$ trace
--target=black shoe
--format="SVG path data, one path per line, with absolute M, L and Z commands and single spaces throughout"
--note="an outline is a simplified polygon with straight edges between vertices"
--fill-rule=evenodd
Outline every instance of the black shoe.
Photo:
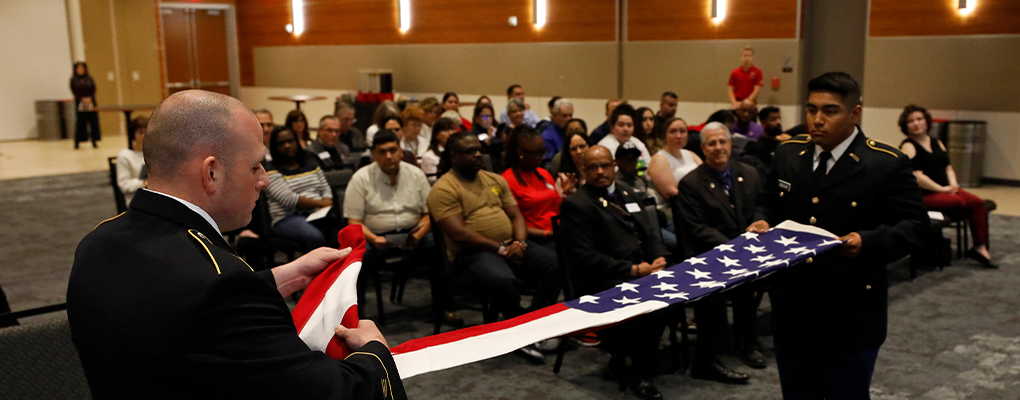
M 756 349 L 753 348 L 748 351 L 745 351 L 740 357 L 741 361 L 746 365 L 753 368 L 758 369 L 763 369 L 767 366 L 765 358 L 763 354 Z
M 992 269 L 998 269 L 999 265 L 988 258 L 979 253 L 974 249 L 972 248 L 966 252 L 967 257 L 977 261 L 985 267 Z
M 625 369 L 624 358 L 617 356 L 612 356 L 605 369 L 603 372 L 603 379 L 607 381 L 617 381 L 621 379 L 625 376 Z
M 661 393 L 650 379 L 642 378 L 637 378 L 631 381 L 630 387 L 634 392 L 636 396 L 642 399 L 653 400 L 663 399 L 663 395 Z
M 692 367 L 691 374 L 692 378 L 706 380 L 710 380 L 730 384 L 747 384 L 750 378 L 749 375 L 744 374 L 733 371 L 726 368 L 717 360 L 707 365 L 698 366 Z

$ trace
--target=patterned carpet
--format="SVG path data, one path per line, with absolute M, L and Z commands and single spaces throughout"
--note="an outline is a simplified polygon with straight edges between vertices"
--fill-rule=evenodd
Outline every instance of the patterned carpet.
M 1001 270 L 985 270 L 972 261 L 958 260 L 944 270 L 922 270 L 919 277 L 911 282 L 905 261 L 891 267 L 889 337 L 880 354 L 872 390 L 874 400 L 933 399 L 1020 399 L 1020 275 L 1020 217 L 993 216 L 991 222 L 992 252 L 1003 266 Z M 99 222 L 116 214 L 112 194 L 105 171 L 49 177 L 1 181 L 0 186 L 0 244 L 0 283 L 15 311 L 64 301 L 67 279 L 77 242 Z M 617 391 L 615 383 L 602 380 L 602 368 L 609 356 L 597 347 L 570 351 L 559 376 L 552 374 L 552 356 L 540 367 L 512 354 L 407 380 L 405 384 L 412 398 L 485 399 L 600 399 L 635 398 Z M 743 367 L 735 357 L 725 357 L 723 362 L 752 376 L 750 385 L 734 386 L 696 380 L 683 373 L 670 370 L 666 351 L 662 352 L 662 373 L 655 381 L 668 399 L 780 399 L 779 382 L 772 355 L 770 336 L 761 337 L 771 366 L 761 371 Z M 387 324 L 381 328 L 391 345 L 432 333 L 429 287 L 425 279 L 411 278 L 401 304 L 390 303 L 388 275 L 384 273 L 383 293 Z M 369 292 L 365 309 L 370 319 L 377 319 L 375 293 Z M 479 312 L 463 311 L 467 323 L 481 323 Z M 54 318 L 58 313 L 31 318 L 23 323 Z M 767 301 L 759 312 L 768 314 Z

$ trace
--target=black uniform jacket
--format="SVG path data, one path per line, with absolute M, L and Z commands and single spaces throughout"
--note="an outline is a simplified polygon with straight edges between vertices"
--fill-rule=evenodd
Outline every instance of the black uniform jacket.
M 70 277 L 67 296 L 67 312 L 74 341 L 94 398 L 241 398 L 362 399 L 407 398 L 387 347 L 373 341 L 343 361 L 333 360 L 321 352 L 310 350 L 298 336 L 288 307 L 277 290 L 271 271 L 253 272 L 246 263 L 234 255 L 220 235 L 205 219 L 174 199 L 146 190 L 138 191 L 128 212 L 102 223 L 79 243 Z
M 560 211 L 562 242 L 566 245 L 565 254 L 571 265 L 572 276 L 578 295 L 595 293 L 634 279 L 630 274 L 632 265 L 651 261 L 669 254 L 661 239 L 660 233 L 652 231 L 649 218 L 657 218 L 647 212 L 642 202 L 630 188 L 617 181 L 614 199 L 606 199 L 605 190 L 585 185 L 561 203 Z M 628 225 L 628 221 L 634 224 L 634 230 Z M 631 209 L 636 211 L 627 211 L 628 205 Z
M 851 351 L 878 348 L 886 338 L 888 290 L 887 264 L 905 256 L 922 245 L 930 222 L 909 159 L 894 147 L 869 139 L 859 132 L 846 151 L 837 161 L 820 184 L 815 185 L 812 171 L 815 146 L 808 135 L 800 135 L 785 142 L 777 148 L 773 165 L 772 207 L 769 213 L 773 225 L 785 220 L 816 226 L 839 236 L 857 232 L 862 238 L 861 252 L 855 259 L 844 256 L 836 249 L 775 276 L 771 293 L 776 341 L 789 346 L 822 346 L 830 349 Z
M 695 256 L 710 250 L 718 245 L 723 244 L 745 232 L 747 227 L 753 222 L 766 219 L 764 204 L 765 199 L 759 173 L 756 169 L 743 163 L 731 160 L 730 164 L 734 194 L 734 199 L 732 207 L 726 192 L 724 183 L 719 179 L 717 171 L 705 162 L 681 179 L 675 201 L 674 221 L 679 239 L 683 246 L 685 258 Z

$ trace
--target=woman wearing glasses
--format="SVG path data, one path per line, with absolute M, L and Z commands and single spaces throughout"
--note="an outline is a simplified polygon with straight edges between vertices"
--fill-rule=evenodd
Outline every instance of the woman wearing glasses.
M 565 198 L 575 192 L 577 188 L 584 184 L 583 163 L 583 153 L 588 150 L 588 137 L 586 123 L 580 119 L 570 119 L 566 125 L 565 148 L 554 158 L 553 163 L 557 177 L 555 186 L 561 197 Z
M 523 123 L 512 130 L 506 144 L 507 153 L 505 165 L 509 167 L 502 175 L 509 187 L 525 220 L 529 239 L 555 251 L 552 228 L 551 218 L 559 214 L 561 198 L 554 185 L 554 181 L 551 174 L 541 167 L 545 153 L 545 144 L 540 133 Z

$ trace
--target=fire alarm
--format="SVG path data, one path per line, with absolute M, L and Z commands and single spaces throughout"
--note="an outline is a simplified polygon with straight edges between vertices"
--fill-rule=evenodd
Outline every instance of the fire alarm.
M 773 90 L 779 90 L 780 88 L 780 77 L 777 76 L 772 78 L 771 82 L 771 86 Z

